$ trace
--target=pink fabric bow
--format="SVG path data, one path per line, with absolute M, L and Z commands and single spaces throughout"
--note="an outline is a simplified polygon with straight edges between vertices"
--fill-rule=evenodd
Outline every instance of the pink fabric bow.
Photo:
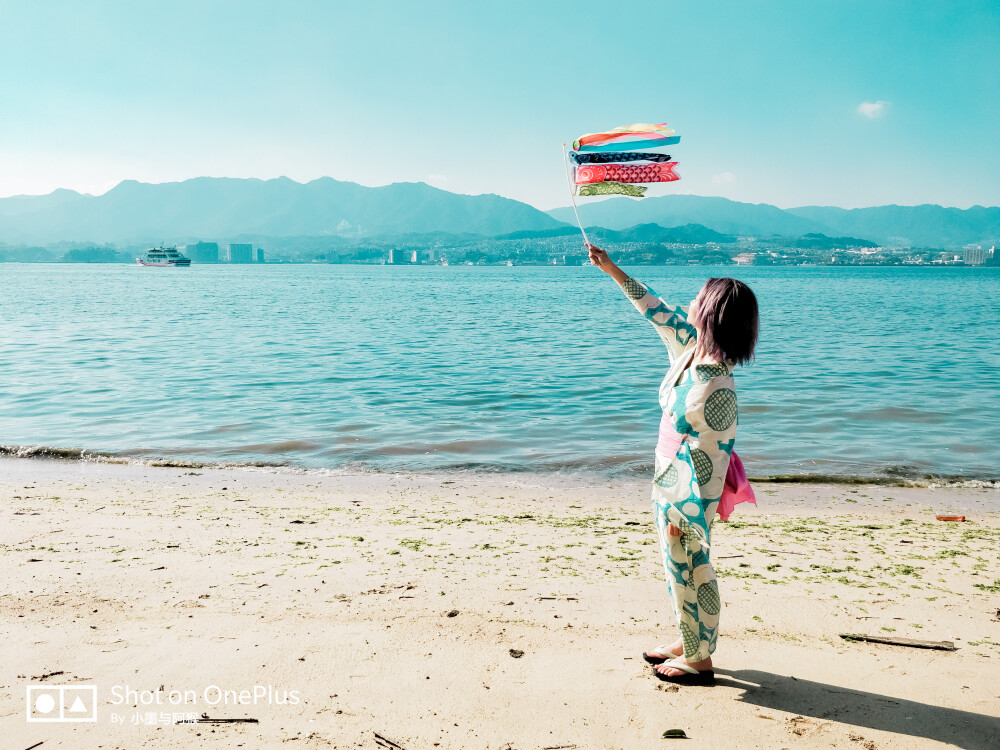
M 748 480 L 741 460 L 734 451 L 731 455 L 724 486 L 717 511 L 723 522 L 727 520 L 735 505 L 744 502 L 749 502 L 756 505 L 755 495 Z

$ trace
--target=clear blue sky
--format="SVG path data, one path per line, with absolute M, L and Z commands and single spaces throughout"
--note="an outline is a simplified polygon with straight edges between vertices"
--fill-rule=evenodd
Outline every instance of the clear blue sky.
M 672 190 L 787 206 L 816 204 L 850 207 L 884 204 L 1000 205 L 1000 2 L 847 0 L 619 3 L 578 0 L 574 2 L 296 2 L 149 0 L 137 2 L 0 0 L 0 196 L 46 193 L 60 186 L 100 194 L 124 178 L 158 183 L 199 176 L 333 178 L 377 185 L 398 181 L 425 181 L 456 193 L 496 193 L 546 208 L 568 204 L 559 144 L 580 134 L 637 121 L 667 121 L 683 138 L 674 152 L 682 179 Z

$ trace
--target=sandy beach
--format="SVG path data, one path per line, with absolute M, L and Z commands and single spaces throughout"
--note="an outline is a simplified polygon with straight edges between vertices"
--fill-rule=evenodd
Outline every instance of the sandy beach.
M 713 555 L 724 602 L 715 687 L 672 687 L 657 681 L 640 652 L 673 638 L 672 615 L 650 513 L 648 484 L 566 476 L 445 474 L 326 475 L 8 459 L 0 461 L 0 543 L 6 582 L 0 598 L 0 745 L 5 749 L 203 747 L 236 748 L 627 748 L 673 746 L 662 732 L 679 728 L 705 748 L 996 748 L 1000 742 L 1000 522 L 998 490 L 847 485 L 756 485 L 760 503 L 715 526 Z M 95 723 L 28 722 L 28 685 L 96 686 Z M 844 633 L 955 643 L 954 652 L 847 640 Z M 935 521 L 941 513 L 966 515 L 964 524 Z M 197 717 L 258 721 L 186 723 Z

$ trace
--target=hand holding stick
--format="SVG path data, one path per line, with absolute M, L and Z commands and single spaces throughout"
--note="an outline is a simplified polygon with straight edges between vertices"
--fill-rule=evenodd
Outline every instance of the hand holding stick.
M 627 278 L 623 271 L 612 261 L 606 251 L 589 243 L 585 243 L 589 253 L 590 262 L 595 266 L 612 277 L 620 284 Z

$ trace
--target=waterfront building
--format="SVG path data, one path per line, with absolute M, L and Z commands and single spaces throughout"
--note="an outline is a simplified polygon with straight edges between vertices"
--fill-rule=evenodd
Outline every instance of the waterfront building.
M 219 254 L 219 245 L 215 242 L 199 242 L 187 245 L 185 249 L 185 255 L 194 262 L 201 263 L 218 263 L 220 259 Z
M 986 264 L 988 254 L 981 245 L 969 245 L 964 248 L 963 258 L 966 265 L 978 266 Z
M 253 248 L 252 244 L 240 244 L 229 244 L 229 252 L 228 259 L 230 263 L 248 264 L 253 262 Z
M 419 262 L 418 253 L 415 251 L 406 252 L 408 251 L 398 248 L 391 248 L 388 253 L 388 264 L 413 264 Z

